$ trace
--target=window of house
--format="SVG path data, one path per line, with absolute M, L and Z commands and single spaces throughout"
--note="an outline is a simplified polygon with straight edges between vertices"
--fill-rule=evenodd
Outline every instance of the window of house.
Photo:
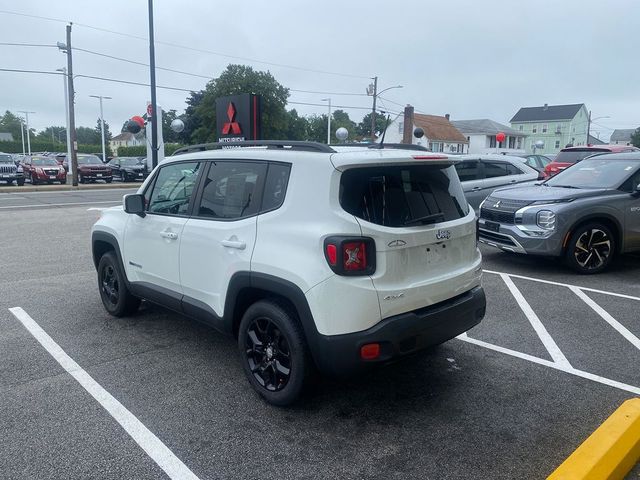
M 555 148 L 559 148 L 560 146 L 560 142 L 561 141 L 557 140 L 555 142 Z
M 399 121 L 398 124 L 398 131 L 401 135 L 404 131 L 404 123 L 403 121 Z
M 560 134 L 562 130 L 562 124 L 557 124 L 556 127 L 555 133 L 558 134 Z
M 150 196 L 148 198 L 148 213 L 154 213 L 176 215 L 183 215 L 187 214 L 193 191 L 200 169 L 200 162 L 183 162 L 179 163 L 175 163 L 162 167 L 157 174 Z
M 520 125 L 519 126 L 519 131 L 523 131 L 524 129 L 522 124 Z
M 514 149 L 516 144 L 516 140 L 515 137 L 509 137 L 508 140 L 508 148 L 513 149 Z
M 543 124 L 542 127 L 542 133 L 547 133 L 548 128 L 548 124 Z
M 430 142 L 429 146 L 431 151 L 434 152 L 442 152 L 443 150 L 443 144 L 439 142 Z
M 197 216 L 215 219 L 236 219 L 248 217 L 257 214 L 260 204 L 262 187 L 264 182 L 267 166 L 263 163 L 241 162 L 212 162 L 207 176 L 204 180 L 204 187 L 202 193 L 202 197 L 195 213 Z
M 494 136 L 489 136 L 489 148 L 495 148 L 497 144 L 496 138 L 495 134 Z
M 534 124 L 532 128 L 532 133 L 537 133 L 537 125 Z
M 522 139 L 523 141 L 522 137 L 518 137 L 517 140 L 517 149 L 522 149 Z

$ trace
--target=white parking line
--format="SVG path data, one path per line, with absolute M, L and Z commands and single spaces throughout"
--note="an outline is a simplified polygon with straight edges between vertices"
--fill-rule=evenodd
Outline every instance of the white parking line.
M 98 204 L 119 204 L 123 201 L 119 200 L 112 200 L 110 201 L 84 202 L 65 203 L 57 204 L 43 204 L 25 205 L 5 206 L 1 206 L 0 209 L 28 208 L 56 207 L 69 206 L 87 205 Z
M 198 480 L 197 476 L 159 439 L 141 422 L 116 399 L 100 385 L 70 357 L 66 353 L 22 308 L 17 307 L 8 309 L 24 326 L 59 364 L 114 418 L 131 437 L 164 472 L 172 479 Z
M 640 339 L 630 332 L 626 327 L 621 324 L 599 305 L 589 297 L 580 289 L 576 287 L 569 287 L 574 293 L 588 305 L 602 318 L 608 323 L 627 340 L 639 350 L 640 350 Z
M 509 277 L 522 279 L 531 281 L 553 285 L 561 286 L 569 288 L 574 287 L 578 288 L 581 290 L 586 291 L 624 298 L 633 300 L 640 301 L 640 297 L 636 297 L 634 296 L 596 289 L 568 284 L 552 281 L 531 277 L 524 276 L 516 274 L 511 274 L 503 272 L 494 271 L 490 270 L 483 270 L 484 273 L 499 275 L 508 275 Z
M 554 362 L 567 368 L 572 368 L 569 362 L 531 307 L 522 294 L 507 274 L 499 274 L 511 292 L 523 312 L 529 321 L 552 358 Z
M 465 332 L 456 338 L 465 342 L 486 348 L 498 352 L 522 359 L 580 377 L 602 384 L 632 393 L 636 395 L 640 395 L 640 387 L 634 386 L 596 375 L 544 359 L 502 347 L 469 337 Z

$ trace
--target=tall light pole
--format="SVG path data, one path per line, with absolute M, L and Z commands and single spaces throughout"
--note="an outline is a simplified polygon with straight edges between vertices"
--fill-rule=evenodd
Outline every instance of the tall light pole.
M 20 118 L 21 130 L 22 148 L 23 155 L 25 155 L 26 151 L 25 150 L 24 131 L 24 124 L 21 116 Z
M 29 111 L 19 111 L 19 113 L 24 113 L 25 115 L 26 121 L 27 141 L 28 154 L 31 155 L 30 139 L 29 124 L 29 114 L 31 113 L 33 114 L 37 112 Z
M 65 66 L 61 68 L 56 70 L 62 72 L 63 76 L 63 81 L 65 104 L 65 110 L 66 132 L 67 158 L 68 169 L 68 174 L 73 175 L 72 165 L 71 158 L 71 139 L 69 122 L 69 106 L 68 93 L 67 70 Z
M 78 186 L 77 163 L 77 139 L 75 127 L 75 109 L 74 105 L 75 95 L 75 91 L 73 81 L 73 71 L 72 48 L 71 42 L 72 24 L 66 25 L 66 43 L 57 42 L 57 46 L 59 50 L 67 55 L 67 73 L 68 97 L 69 126 L 68 131 L 71 156 L 68 161 L 69 171 L 72 172 L 72 186 Z
M 370 84 L 367 90 L 367 95 L 372 96 L 373 100 L 371 118 L 371 133 L 370 137 L 372 142 L 376 141 L 375 140 L 376 112 L 376 108 L 377 98 L 383 93 L 389 90 L 394 89 L 403 88 L 402 84 L 390 87 L 378 92 L 377 87 L 377 83 L 378 77 L 373 77 L 374 83 Z
M 331 114 L 332 116 L 331 107 L 331 98 L 324 98 L 326 99 L 321 99 L 321 101 L 327 101 L 328 103 L 328 113 L 327 132 L 327 144 L 329 145 L 331 142 Z
M 106 152 L 105 137 L 105 133 L 103 113 L 103 99 L 111 99 L 113 98 L 108 96 L 94 95 L 89 95 L 90 97 L 99 99 L 100 109 L 101 136 L 102 146 L 102 161 L 106 163 Z
M 150 69 L 151 106 L 151 112 L 148 112 L 149 121 L 151 121 L 151 139 L 152 161 L 152 167 L 155 168 L 158 163 L 158 132 L 156 91 L 155 62 L 154 32 L 153 11 L 153 0 L 148 0 L 149 32 Z

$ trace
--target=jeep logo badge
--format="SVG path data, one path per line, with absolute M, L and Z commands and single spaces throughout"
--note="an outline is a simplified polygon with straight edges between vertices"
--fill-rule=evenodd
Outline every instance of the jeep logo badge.
M 406 244 L 406 242 L 402 240 L 395 240 L 388 243 L 388 247 L 396 247 L 405 246 Z
M 436 239 L 439 240 L 450 239 L 451 235 L 451 232 L 448 230 L 438 230 L 436 234 Z

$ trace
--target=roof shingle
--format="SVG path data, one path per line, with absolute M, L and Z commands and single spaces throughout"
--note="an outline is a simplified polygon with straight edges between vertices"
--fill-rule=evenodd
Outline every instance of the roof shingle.
M 519 110 L 510 121 L 510 123 L 519 122 L 570 120 L 572 120 L 584 104 L 570 104 L 568 105 L 552 105 L 536 107 L 524 107 Z
M 512 128 L 489 119 L 478 119 L 476 120 L 456 120 L 451 122 L 460 132 L 466 135 L 472 135 L 476 134 L 485 135 L 495 135 L 500 132 L 513 136 L 527 136 L 523 133 Z
M 415 113 L 414 116 L 414 125 L 423 129 L 426 137 L 431 141 L 439 141 L 455 143 L 468 143 L 466 136 L 461 133 L 446 117 L 431 115 L 419 114 Z
M 618 141 L 622 141 L 631 142 L 631 136 L 635 131 L 635 129 L 615 129 L 611 135 L 610 142 Z

